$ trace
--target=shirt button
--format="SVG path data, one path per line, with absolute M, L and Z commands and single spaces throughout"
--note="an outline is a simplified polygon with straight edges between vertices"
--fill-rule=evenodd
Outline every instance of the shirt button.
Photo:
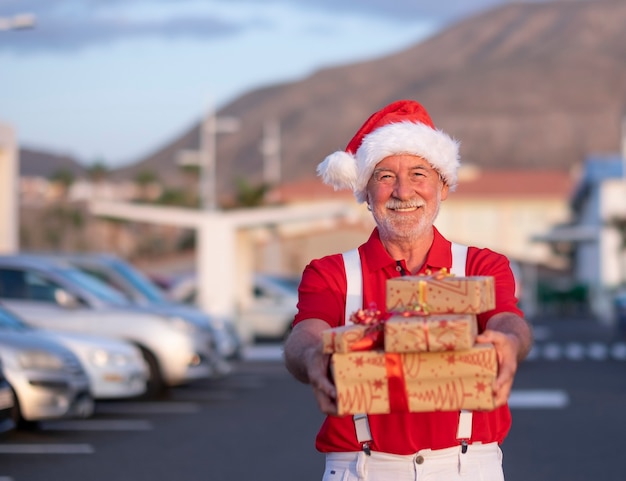
M 416 464 L 420 465 L 423 464 L 424 460 L 424 457 L 421 455 L 417 455 L 415 459 Z

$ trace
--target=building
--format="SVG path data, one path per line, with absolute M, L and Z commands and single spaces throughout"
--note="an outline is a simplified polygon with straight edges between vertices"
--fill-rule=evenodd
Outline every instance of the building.
M 536 237 L 537 241 L 553 246 L 554 250 L 569 258 L 572 270 L 572 280 L 588 289 L 591 312 L 599 319 L 607 323 L 614 323 L 613 298 L 616 290 L 621 286 L 626 286 L 626 160 L 621 154 L 598 156 L 587 157 L 581 177 L 570 199 L 571 222 L 555 226 L 544 234 Z

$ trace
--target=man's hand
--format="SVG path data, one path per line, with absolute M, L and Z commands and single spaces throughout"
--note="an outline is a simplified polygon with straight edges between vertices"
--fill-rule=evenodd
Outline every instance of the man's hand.
M 495 346 L 498 363 L 498 375 L 495 382 L 494 389 L 495 403 L 496 407 L 504 405 L 508 400 L 513 384 L 515 374 L 517 370 L 518 362 L 524 359 L 530 350 L 532 343 L 532 334 L 530 327 L 524 319 L 512 313 L 501 313 L 492 317 L 487 324 L 487 329 L 476 338 L 476 343 L 491 343 Z
M 309 382 L 312 388 L 319 407 L 322 412 L 326 414 L 337 414 L 336 393 L 336 389 L 330 378 L 330 354 L 323 354 L 321 350 L 321 342 L 320 348 L 313 350 L 308 354 L 307 367 Z
M 322 331 L 331 327 L 325 322 L 318 319 L 309 319 L 299 323 L 295 326 L 285 344 L 285 361 L 287 369 L 301 382 L 311 384 L 316 400 L 321 411 L 326 414 L 337 414 L 336 395 L 336 389 L 330 378 L 330 355 L 322 353 Z

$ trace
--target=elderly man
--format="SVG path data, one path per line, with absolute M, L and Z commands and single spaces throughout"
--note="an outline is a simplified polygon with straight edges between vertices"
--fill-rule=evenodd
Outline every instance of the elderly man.
M 510 429 L 511 417 L 507 402 L 518 364 L 529 352 L 532 342 L 531 330 L 517 304 L 513 274 L 505 257 L 488 249 L 461 246 L 445 239 L 433 225 L 441 204 L 455 187 L 459 163 L 457 142 L 435 127 L 426 110 L 416 101 L 400 100 L 371 115 L 344 150 L 331 154 L 317 168 L 324 181 L 338 189 L 352 189 L 358 202 L 366 202 L 377 224 L 370 239 L 352 253 L 336 254 L 312 261 L 305 269 L 299 290 L 298 310 L 292 332 L 285 345 L 285 360 L 288 370 L 300 381 L 311 385 L 319 407 L 327 416 L 317 436 L 316 448 L 327 455 L 324 481 L 335 480 L 503 480 L 501 444 Z M 479 332 L 477 342 L 494 344 L 498 360 L 498 375 L 493 388 L 497 408 L 488 412 L 466 412 L 397 413 L 365 416 L 337 416 L 336 390 L 329 374 L 330 355 L 322 353 L 321 332 L 346 323 L 354 285 L 358 286 L 357 307 L 385 306 L 385 283 L 388 278 L 439 271 L 443 267 L 469 276 L 487 275 L 495 278 L 496 308 L 478 316 Z

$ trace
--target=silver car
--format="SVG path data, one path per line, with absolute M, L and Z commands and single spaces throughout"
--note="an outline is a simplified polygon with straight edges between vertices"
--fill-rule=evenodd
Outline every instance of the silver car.
M 282 340 L 289 334 L 294 317 L 297 312 L 298 291 L 299 277 L 294 277 L 257 273 L 253 277 L 252 303 L 244 309 L 240 309 L 237 315 L 240 328 L 245 341 L 252 342 L 256 340 Z M 171 285 L 168 294 L 174 300 L 183 303 L 195 304 L 197 292 L 197 278 L 194 273 L 177 278 Z
M 107 399 L 135 397 L 144 394 L 147 388 L 148 369 L 139 349 L 130 343 L 115 339 L 97 337 L 80 333 L 62 332 L 39 329 L 28 326 L 15 314 L 0 305 L 0 334 L 9 331 L 30 333 L 30 335 L 52 340 L 64 346 L 75 354 L 81 363 L 89 379 L 90 393 L 94 399 Z
M 3 330 L 0 336 L 0 357 L 2 361 L 4 374 L 15 395 L 15 404 L 13 408 L 13 419 L 19 427 L 29 427 L 41 420 L 74 417 L 86 418 L 93 414 L 94 402 L 89 392 L 89 381 L 77 357 L 69 350 L 53 341 L 23 332 Z
M 149 368 L 150 376 L 147 390 L 150 396 L 159 394 L 166 387 L 179 385 L 198 379 L 207 379 L 214 375 L 215 358 L 219 356 L 212 347 L 213 341 L 210 331 L 206 325 L 176 316 L 158 315 L 132 305 L 119 293 L 97 279 L 61 260 L 55 260 L 42 256 L 18 255 L 0 256 L 0 299 L 6 307 L 15 312 L 28 324 L 50 330 L 80 332 L 129 341 L 138 346 Z
M 82 270 L 100 279 L 121 292 L 132 302 L 156 313 L 178 316 L 191 319 L 195 322 L 206 323 L 210 328 L 214 338 L 217 351 L 226 359 L 236 358 L 241 355 L 242 343 L 235 327 L 231 321 L 211 316 L 196 307 L 174 301 L 170 298 L 144 274 L 129 263 L 112 254 L 100 253 L 81 253 L 69 254 L 58 255 Z

